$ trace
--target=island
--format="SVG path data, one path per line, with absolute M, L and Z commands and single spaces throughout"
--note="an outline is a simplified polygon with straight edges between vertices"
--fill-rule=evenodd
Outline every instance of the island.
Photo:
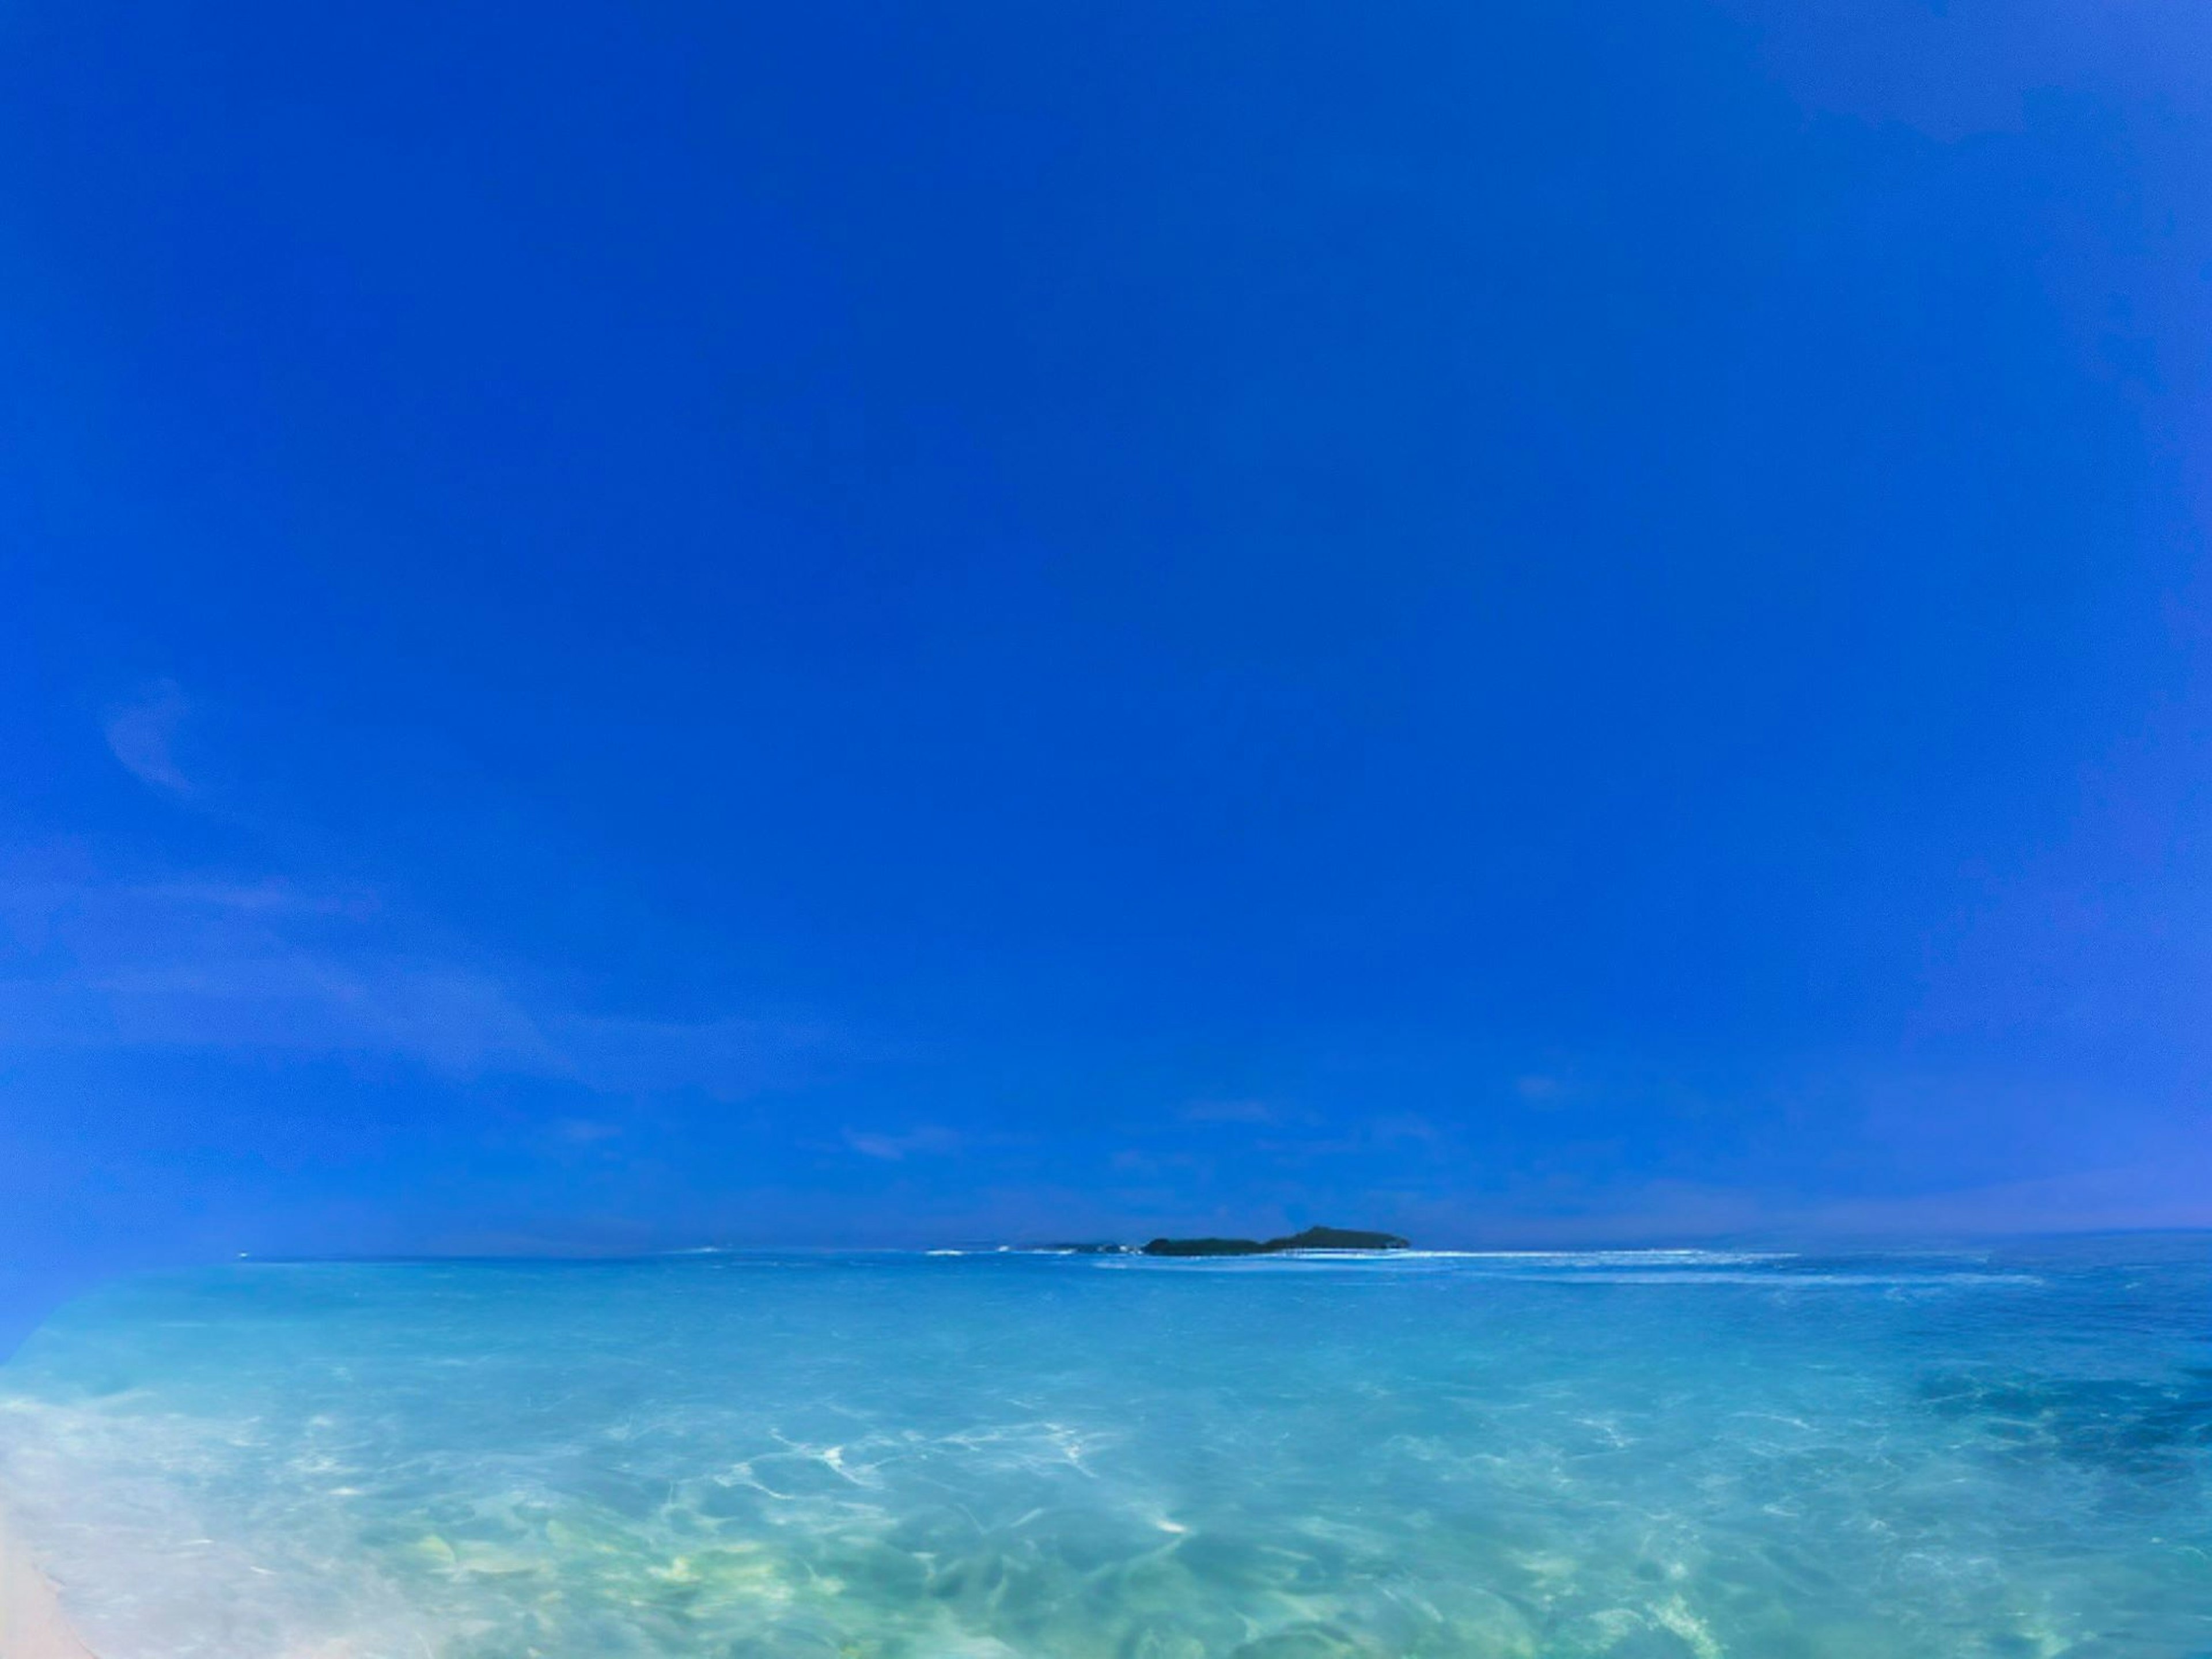
M 1407 1238 L 1389 1233 L 1314 1226 L 1293 1235 L 1261 1241 L 1239 1238 L 1206 1237 L 1188 1239 L 1155 1238 L 1143 1247 L 1143 1254 L 1152 1256 L 1183 1257 L 1260 1255 L 1297 1251 L 1383 1251 L 1409 1249 Z

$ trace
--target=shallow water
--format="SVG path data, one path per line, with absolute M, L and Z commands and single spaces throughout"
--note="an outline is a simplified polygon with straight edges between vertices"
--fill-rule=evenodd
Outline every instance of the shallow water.
M 1202 1262 L 1012 1255 L 726 1255 L 611 1264 L 247 1265 L 119 1283 L 64 1310 L 0 1371 L 0 1491 L 106 1658 L 610 1659 L 647 1655 L 1321 1659 L 1328 1655 L 2079 1659 L 2212 1655 L 2212 1242 L 2196 1237 L 1960 1255 L 1783 1257 L 1689 1252 Z

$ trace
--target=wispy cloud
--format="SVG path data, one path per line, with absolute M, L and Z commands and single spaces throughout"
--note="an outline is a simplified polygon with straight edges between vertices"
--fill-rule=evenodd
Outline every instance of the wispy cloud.
M 847 1127 L 841 1133 L 847 1146 L 864 1157 L 887 1162 L 899 1162 L 914 1154 L 943 1154 L 958 1150 L 963 1139 L 951 1129 L 925 1124 L 901 1133 L 868 1132 Z
M 793 1079 L 813 1060 L 840 1046 L 842 1034 L 827 1023 L 799 1018 L 728 1015 L 697 1023 L 552 1012 L 538 1019 L 539 1030 L 563 1062 L 561 1074 L 607 1093 L 647 1093 L 693 1088 L 726 1097 L 748 1094 Z
M 1235 1099 L 1206 1099 L 1191 1102 L 1184 1107 L 1182 1115 L 1185 1121 L 1196 1123 L 1268 1124 L 1278 1121 L 1279 1113 L 1267 1103 L 1260 1099 L 1238 1098 Z
M 0 872 L 0 908 L 13 943 L 0 942 L 0 1048 L 112 1047 L 396 1057 L 454 1079 L 508 1073 L 566 1081 L 611 1096 L 696 1090 L 720 1098 L 739 1098 L 794 1077 L 836 1042 L 836 1033 L 823 1023 L 735 1012 L 695 1022 L 591 1013 L 523 992 L 523 978 L 444 941 L 433 945 L 368 892 L 318 890 L 281 880 L 196 877 L 146 884 Z
M 105 734 L 111 750 L 124 767 L 149 785 L 177 795 L 190 795 L 193 787 L 179 767 L 173 752 L 176 736 L 191 708 L 180 688 L 172 680 L 158 681 L 145 696 L 112 713 L 105 724 Z
M 588 1146 L 619 1139 L 624 1133 L 621 1126 L 599 1121 L 570 1118 L 558 1121 L 551 1127 L 556 1139 L 563 1144 L 573 1146 Z
M 115 876 L 81 848 L 73 854 L 0 854 L 0 1049 L 104 1047 L 397 1058 L 454 1079 L 511 1074 L 558 1080 L 615 1097 L 693 1091 L 730 1100 L 798 1079 L 840 1041 L 822 1022 L 739 1009 L 688 1021 L 577 1008 L 549 994 L 530 964 L 503 962 L 423 918 L 405 915 L 365 887 L 324 882 L 302 871 L 173 869 L 149 878 Z M 197 793 L 176 756 L 176 738 L 192 712 L 189 697 L 175 682 L 162 679 L 108 717 L 103 731 L 117 761 L 149 786 L 180 798 Z

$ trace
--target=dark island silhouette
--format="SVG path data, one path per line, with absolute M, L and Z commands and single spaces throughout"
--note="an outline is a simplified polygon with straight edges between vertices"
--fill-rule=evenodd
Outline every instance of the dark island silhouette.
M 1240 1238 L 1209 1237 L 1182 1239 L 1157 1237 L 1144 1246 L 1142 1253 L 1152 1256 L 1185 1257 L 1257 1255 L 1293 1251 L 1373 1251 L 1409 1249 L 1407 1238 L 1388 1233 L 1315 1226 L 1293 1235 L 1261 1241 Z
M 1167 1257 L 1231 1256 L 1255 1255 L 1297 1251 L 1388 1251 L 1411 1248 L 1407 1238 L 1385 1232 L 1314 1226 L 1291 1236 L 1263 1240 L 1230 1237 L 1156 1238 L 1141 1246 L 1110 1241 L 1060 1242 L 1039 1244 L 1001 1245 L 998 1249 L 1062 1255 L 1142 1255 Z

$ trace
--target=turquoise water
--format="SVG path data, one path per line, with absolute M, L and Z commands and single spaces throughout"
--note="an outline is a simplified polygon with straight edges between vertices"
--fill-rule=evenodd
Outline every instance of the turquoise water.
M 1044 1256 L 723 1255 L 603 1265 L 246 1265 L 120 1283 L 64 1310 L 0 1371 L 0 1490 L 104 1658 L 605 1659 L 644 1655 L 1316 1659 L 1329 1656 L 1614 1656 L 1616 1659 L 2212 1655 L 2212 1244 L 2188 1238 L 1967 1255 L 1821 1259 L 1698 1253 L 1187 1262 Z

